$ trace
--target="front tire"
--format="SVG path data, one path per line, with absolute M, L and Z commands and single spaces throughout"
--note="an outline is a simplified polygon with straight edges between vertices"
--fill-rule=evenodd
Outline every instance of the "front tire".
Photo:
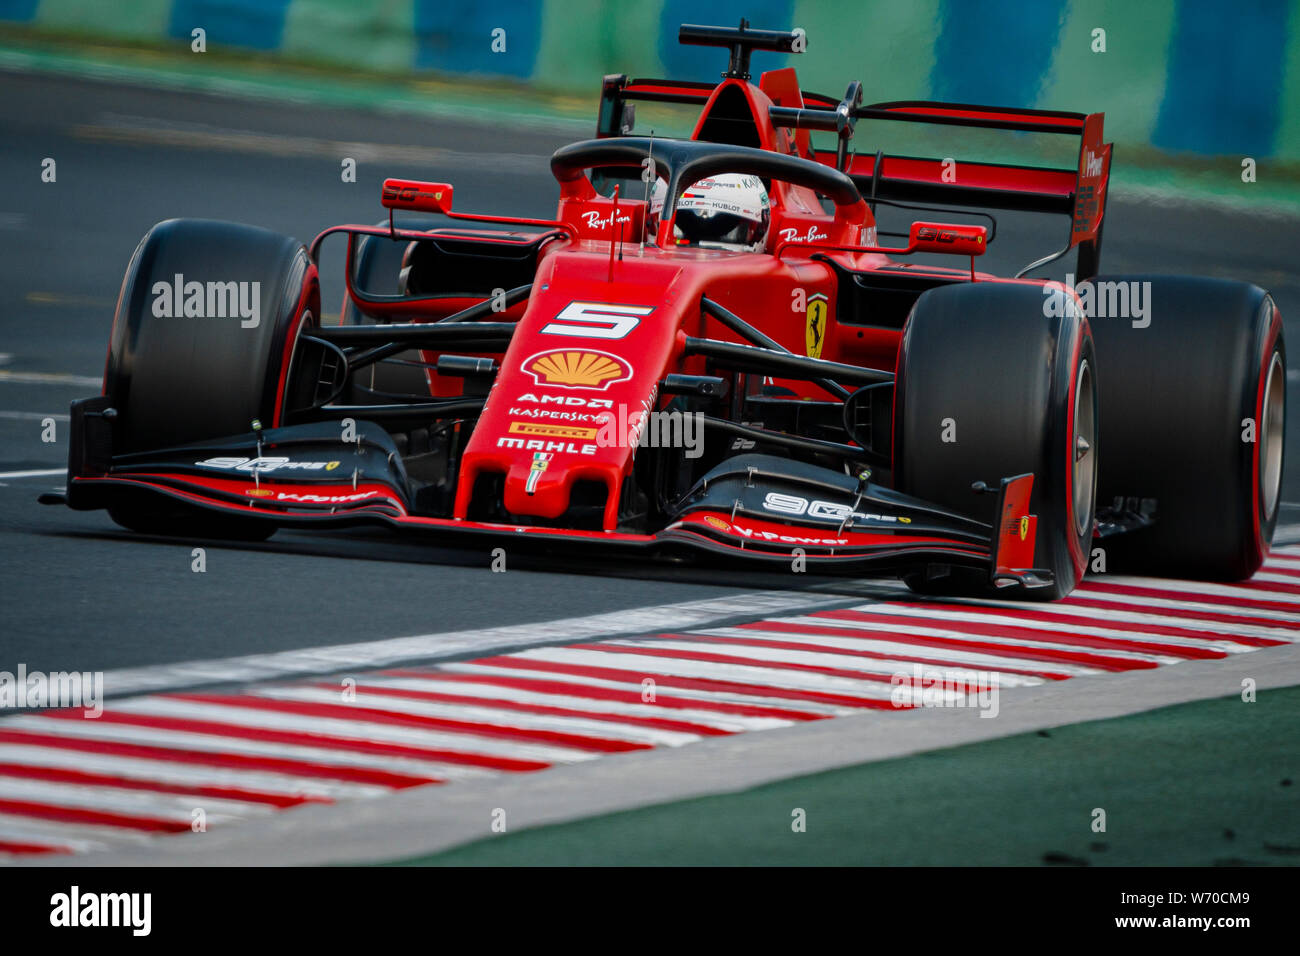
M 170 220 L 155 225 L 138 245 L 128 267 L 116 311 L 105 375 L 105 392 L 117 412 L 112 443 L 116 454 L 156 450 L 193 442 L 247 434 L 256 419 L 269 429 L 281 425 L 296 341 L 302 330 L 319 324 L 320 300 L 317 268 L 299 241 L 251 226 L 204 220 Z M 121 526 L 146 533 L 168 533 L 215 537 L 269 537 L 275 525 L 227 519 L 216 522 L 181 505 L 153 497 L 115 502 L 109 514 Z M 174 315 L 174 303 L 159 303 L 158 297 L 180 282 L 182 300 L 191 281 L 207 289 L 232 283 L 250 307 L 250 317 L 228 314 L 229 299 L 212 315 L 206 314 L 213 297 L 204 299 L 203 315 Z
M 994 525 L 994 495 L 975 496 L 971 484 L 981 480 L 995 487 L 999 479 L 1030 472 L 1035 475 L 1029 513 L 1038 515 L 1034 567 L 1053 572 L 1051 587 L 1012 592 L 993 589 L 988 572 L 938 566 L 904 577 L 910 588 L 924 593 L 1016 595 L 1051 600 L 1068 594 L 1085 574 L 1094 528 L 1099 422 L 1097 360 L 1089 326 L 1070 295 L 1037 285 L 984 283 L 941 287 L 922 294 L 909 317 L 900 350 L 895 402 L 894 461 L 899 490 Z

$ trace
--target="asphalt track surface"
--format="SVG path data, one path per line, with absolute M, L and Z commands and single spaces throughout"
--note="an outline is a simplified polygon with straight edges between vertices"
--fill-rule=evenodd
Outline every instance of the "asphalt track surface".
M 316 535 L 282 532 L 265 544 L 246 546 L 132 537 L 102 514 L 38 506 L 36 495 L 62 485 L 57 473 L 66 461 L 66 417 L 68 401 L 97 392 L 114 304 L 124 267 L 139 239 L 154 222 L 173 217 L 208 217 L 250 222 L 307 240 L 329 224 L 377 221 L 380 180 L 390 175 L 453 181 L 458 209 L 550 216 L 556 191 L 545 160 L 555 147 L 574 137 L 536 131 L 513 133 L 491 126 L 262 103 L 53 77 L 0 75 L 0 379 L 0 670 L 118 670 L 489 628 L 505 628 L 688 601 L 727 601 L 760 589 L 861 601 L 862 588 L 822 578 L 554 561 L 511 556 L 507 574 L 493 574 L 483 552 L 433 548 L 416 538 L 361 532 Z M 1112 198 L 1106 232 L 1106 271 L 1149 271 L 1235 277 L 1269 288 L 1281 308 L 1294 355 L 1300 347 L 1300 276 L 1293 265 L 1297 222 L 1184 202 L 1138 203 Z M 1005 216 L 986 266 L 1015 268 L 1058 245 L 1065 224 Z M 1300 427 L 1291 415 L 1281 525 L 1300 525 L 1300 475 L 1294 465 Z M 341 243 L 322 263 L 326 314 L 341 300 Z M 358 159 L 357 183 L 342 183 L 339 164 L 346 155 Z M 191 547 L 206 547 L 206 573 L 191 572 Z M 42 418 L 56 417 L 57 442 L 41 442 Z M 40 182 L 43 158 L 57 160 L 57 182 Z M 1287 384 L 1292 411 L 1300 407 L 1296 372 Z

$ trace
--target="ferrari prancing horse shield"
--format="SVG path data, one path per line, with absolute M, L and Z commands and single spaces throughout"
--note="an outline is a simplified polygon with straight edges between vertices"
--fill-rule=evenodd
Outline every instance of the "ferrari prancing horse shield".
M 822 353 L 827 326 L 828 308 L 828 298 L 825 294 L 817 293 L 808 298 L 806 313 L 806 352 L 809 357 L 820 358 Z

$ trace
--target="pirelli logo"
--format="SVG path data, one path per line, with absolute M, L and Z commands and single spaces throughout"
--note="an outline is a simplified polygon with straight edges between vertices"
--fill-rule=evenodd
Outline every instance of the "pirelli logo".
M 599 429 L 586 427 L 554 425 L 542 423 L 511 421 L 508 430 L 510 434 L 585 440 L 594 439 Z

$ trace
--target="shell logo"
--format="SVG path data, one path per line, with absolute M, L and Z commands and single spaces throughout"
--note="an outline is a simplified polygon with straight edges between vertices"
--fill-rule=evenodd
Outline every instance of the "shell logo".
M 710 515 L 706 515 L 703 520 L 708 524 L 718 530 L 727 532 L 731 531 L 731 526 L 725 521 Z
M 571 350 L 557 349 L 537 354 L 524 361 L 522 369 L 533 377 L 538 385 L 603 390 L 610 384 L 631 379 L 632 369 L 629 364 L 607 353 L 585 350 Z

